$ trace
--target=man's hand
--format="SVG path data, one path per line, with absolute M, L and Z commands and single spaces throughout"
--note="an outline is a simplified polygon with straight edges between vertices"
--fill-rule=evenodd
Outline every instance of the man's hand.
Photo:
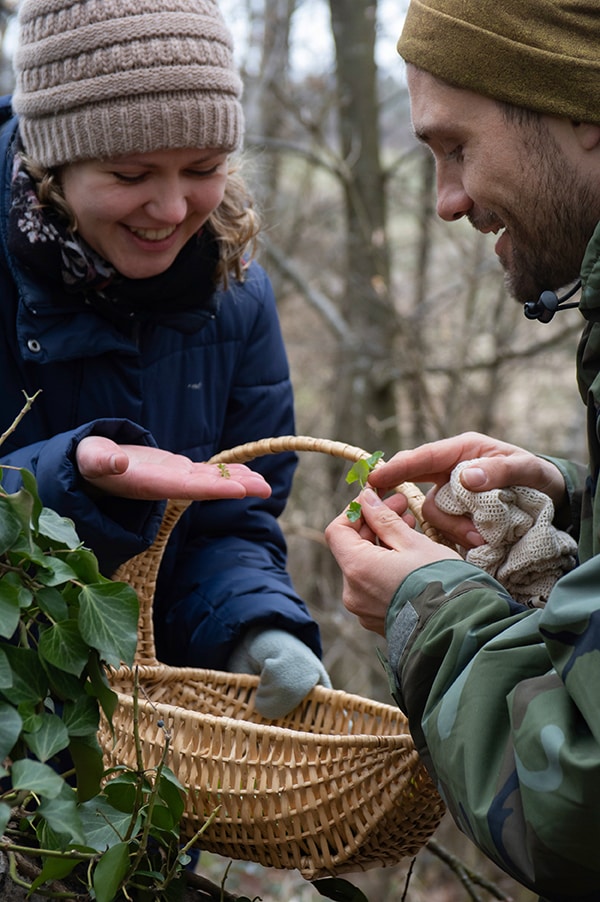
M 362 518 L 354 523 L 349 520 L 345 511 L 329 524 L 325 531 L 326 540 L 343 573 L 343 603 L 350 613 L 356 615 L 364 628 L 385 636 L 385 618 L 389 604 L 398 586 L 414 569 L 436 561 L 450 559 L 463 560 L 458 553 L 433 541 L 413 528 L 414 519 L 406 513 L 406 499 L 398 494 L 384 503 L 373 490 L 366 488 L 358 498 L 362 512 Z
M 221 465 L 194 462 L 184 456 L 175 454 L 155 448 L 135 445 L 119 445 L 108 439 L 98 436 L 88 436 L 79 443 L 76 454 L 77 466 L 82 477 L 101 491 L 114 496 L 143 500 L 163 500 L 169 498 L 187 500 L 206 500 L 240 498 L 251 496 L 266 498 L 271 495 L 271 488 L 261 475 L 242 464 Z
M 454 544 L 467 549 L 483 543 L 469 517 L 448 515 L 440 511 L 435 504 L 435 496 L 439 488 L 450 481 L 450 474 L 457 464 L 463 461 L 479 459 L 477 466 L 465 468 L 461 474 L 461 483 L 473 493 L 517 485 L 534 488 L 549 495 L 557 511 L 565 497 L 565 486 L 562 474 L 552 463 L 516 446 L 473 432 L 446 439 L 422 445 L 414 449 L 399 452 L 386 463 L 374 469 L 369 478 L 370 485 L 380 492 L 391 489 L 402 482 L 433 483 L 433 488 L 428 492 L 423 508 L 423 515 L 429 523 Z

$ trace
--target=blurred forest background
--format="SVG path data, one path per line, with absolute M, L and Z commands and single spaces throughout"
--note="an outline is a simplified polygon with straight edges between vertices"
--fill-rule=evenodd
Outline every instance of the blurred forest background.
M 248 173 L 266 225 L 259 256 L 274 282 L 295 387 L 298 433 L 339 440 L 390 456 L 397 450 L 467 430 L 483 431 L 538 451 L 584 460 L 584 413 L 574 385 L 574 350 L 582 322 L 575 311 L 545 325 L 525 320 L 521 309 L 506 293 L 491 236 L 481 236 L 467 223 L 449 225 L 436 218 L 434 162 L 412 138 L 403 64 L 394 51 L 408 0 L 219 0 L 236 40 L 236 56 L 245 81 Z M 288 538 L 292 576 L 322 628 L 326 665 L 336 688 L 390 702 L 386 680 L 375 650 L 383 642 L 364 630 L 342 609 L 340 576 L 323 541 L 323 528 L 355 494 L 345 481 L 348 466 L 324 456 L 302 453 L 292 498 L 282 522 Z M 405 899 L 409 902 L 451 902 L 494 898 L 528 902 L 536 898 L 493 867 L 445 817 L 434 839 L 493 884 L 492 888 L 469 886 L 426 847 L 417 857 L 407 886 L 410 862 L 348 877 L 373 902 Z M 227 872 L 226 891 L 273 902 L 315 902 L 319 894 L 296 873 L 272 872 L 236 861 Z M 3 93 L 11 90 L 10 56 L 16 3 L 6 0 L 0 4 L 5 51 L 1 76 Z M 203 854 L 199 868 L 220 884 L 228 862 Z

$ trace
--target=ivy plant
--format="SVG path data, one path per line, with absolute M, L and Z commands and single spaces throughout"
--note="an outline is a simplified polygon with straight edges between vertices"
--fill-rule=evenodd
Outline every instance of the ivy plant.
M 98 902 L 126 899 L 176 899 L 182 871 L 189 860 L 188 847 L 181 849 L 179 824 L 183 809 L 184 789 L 164 763 L 170 738 L 165 730 L 164 758 L 158 767 L 147 770 L 139 759 L 135 768 L 119 768 L 106 773 L 97 736 L 101 711 L 110 723 L 118 699 L 108 680 L 109 669 L 133 663 L 137 639 L 138 599 L 132 587 L 101 575 L 96 557 L 79 539 L 73 523 L 42 505 L 33 473 L 21 468 L 21 489 L 9 495 L 0 481 L 0 837 L 0 847 L 13 863 L 20 852 L 40 859 L 40 875 L 30 884 L 22 883 L 31 892 L 70 875 L 74 895 L 60 898 L 80 898 L 83 891 Z M 11 878 L 21 884 L 18 873 L 11 866 Z

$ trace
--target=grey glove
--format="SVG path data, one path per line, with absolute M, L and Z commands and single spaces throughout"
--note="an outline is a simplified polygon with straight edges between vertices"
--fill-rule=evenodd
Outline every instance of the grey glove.
M 317 683 L 331 689 L 330 679 L 321 661 L 307 645 L 285 630 L 257 628 L 249 631 L 230 657 L 227 668 L 233 672 L 259 674 L 260 680 L 256 696 L 256 708 L 265 718 L 275 719 L 283 716 L 296 707 Z

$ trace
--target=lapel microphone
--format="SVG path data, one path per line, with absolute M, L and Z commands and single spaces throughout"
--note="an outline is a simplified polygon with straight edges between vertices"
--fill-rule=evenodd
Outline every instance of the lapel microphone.
M 555 292 L 548 290 L 544 291 L 536 302 L 531 301 L 524 304 L 523 312 L 526 317 L 531 320 L 537 320 L 543 323 L 547 323 L 551 321 L 557 311 L 570 308 L 574 308 L 578 306 L 578 302 L 564 303 L 570 298 L 581 288 L 581 281 L 579 281 L 565 294 L 560 299 Z

